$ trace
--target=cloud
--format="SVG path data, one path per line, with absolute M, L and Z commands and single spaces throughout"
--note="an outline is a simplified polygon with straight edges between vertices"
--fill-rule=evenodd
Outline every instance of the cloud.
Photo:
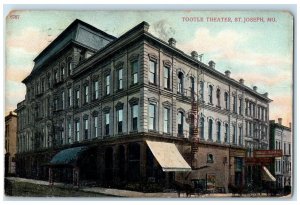
M 6 44 L 6 48 L 19 48 L 31 53 L 38 53 L 42 51 L 54 38 L 56 36 L 50 35 L 49 35 L 45 32 L 41 32 L 40 30 L 33 27 L 27 27 L 24 29 L 19 33 L 15 34 L 16 33 L 11 33 L 11 34 L 7 36 Z
M 7 67 L 6 72 L 6 80 L 18 82 L 20 83 L 23 80 L 30 74 L 31 68 L 27 68 L 20 66 L 16 66 L 14 67 Z
M 175 35 L 175 30 L 167 20 L 161 20 L 152 24 L 152 26 L 150 28 L 152 29 L 153 26 L 153 34 L 157 36 L 161 39 L 165 41 L 166 41 L 171 37 Z
M 245 33 L 232 30 L 223 30 L 217 33 L 212 33 L 208 28 L 202 27 L 197 29 L 194 37 L 190 41 L 179 44 L 178 45 L 181 49 L 188 53 L 194 50 L 199 51 L 204 54 L 212 57 L 216 61 L 233 61 L 235 64 L 253 66 L 266 66 L 270 67 L 274 66 L 279 67 L 277 66 L 287 65 L 291 66 L 292 62 L 292 53 L 287 54 L 282 56 L 276 54 L 266 53 L 259 53 L 253 50 L 243 48 L 243 45 L 250 42 L 257 35 L 254 33 Z
M 268 75 L 262 75 L 262 73 L 254 72 L 253 73 L 250 69 L 249 72 L 247 69 L 247 74 L 244 70 L 244 72 L 234 73 L 232 74 L 232 78 L 237 79 L 243 78 L 244 80 L 246 77 L 246 84 L 254 85 L 261 84 L 265 86 L 277 86 L 285 82 L 291 82 L 292 78 L 291 77 L 291 73 L 289 74 L 284 74 L 272 76 Z

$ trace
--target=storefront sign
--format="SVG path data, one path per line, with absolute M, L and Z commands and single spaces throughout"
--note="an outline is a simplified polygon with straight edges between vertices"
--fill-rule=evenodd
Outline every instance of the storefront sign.
M 282 150 L 254 150 L 254 157 L 258 158 L 273 157 L 282 157 Z
M 273 159 L 269 157 L 261 158 L 251 157 L 247 157 L 246 159 L 245 157 L 245 162 L 247 165 L 252 164 L 269 164 L 273 162 Z
M 230 149 L 230 156 L 239 157 L 244 157 L 246 152 L 244 151 L 246 150 L 240 150 Z

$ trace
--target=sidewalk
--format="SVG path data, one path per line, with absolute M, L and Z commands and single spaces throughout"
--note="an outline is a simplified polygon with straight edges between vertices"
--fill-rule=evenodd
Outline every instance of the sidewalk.
M 56 182 L 55 181 L 53 185 L 49 185 L 49 182 L 45 181 L 29 179 L 12 177 L 5 178 L 10 181 L 27 183 L 45 186 L 52 186 L 68 190 L 74 190 L 74 189 L 87 193 L 102 194 L 106 196 L 107 197 L 121 197 L 142 198 L 178 198 L 178 196 L 176 192 L 170 192 L 150 193 L 146 193 L 134 191 L 116 189 L 97 187 L 82 187 L 76 188 L 69 184 L 60 183 Z M 242 197 L 233 197 L 232 193 L 214 193 L 210 194 L 206 194 L 197 196 L 198 195 L 192 195 L 191 198 L 240 198 Z M 182 198 L 186 198 L 186 194 L 185 193 L 181 193 L 180 197 Z M 265 193 L 264 195 L 259 195 L 256 197 L 266 197 Z M 243 194 L 242 198 L 247 197 L 250 197 L 248 196 L 244 196 Z

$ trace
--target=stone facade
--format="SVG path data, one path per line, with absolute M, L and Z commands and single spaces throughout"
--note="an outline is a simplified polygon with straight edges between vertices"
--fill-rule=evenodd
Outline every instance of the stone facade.
M 198 147 L 196 155 L 198 166 L 206 166 L 207 157 L 210 153 L 216 161 L 210 163 L 207 173 L 216 176 L 216 182 L 219 186 L 227 189 L 228 183 L 235 183 L 236 173 L 241 172 L 237 183 L 243 183 L 244 171 L 235 169 L 235 163 L 245 156 L 245 152 L 248 148 L 248 156 L 254 149 L 266 149 L 268 145 L 268 117 L 270 100 L 267 94 L 259 94 L 256 87 L 252 89 L 244 85 L 243 79 L 236 81 L 230 77 L 230 72 L 226 71 L 225 75 L 216 70 L 215 65 L 212 61 L 207 65 L 198 60 L 196 52 L 189 56 L 176 48 L 176 42 L 173 38 L 167 43 L 151 35 L 148 31 L 149 23 L 143 22 L 130 30 L 117 39 L 77 20 L 64 31 L 65 35 L 69 32 L 78 32 L 78 28 L 84 27 L 95 35 L 112 42 L 106 46 L 102 46 L 92 49 L 88 46 L 90 39 L 88 34 L 86 42 L 81 38 L 80 44 L 76 39 L 59 51 L 61 55 L 56 55 L 46 52 L 65 43 L 65 36 L 60 36 L 41 53 L 50 58 L 49 63 L 40 63 L 24 81 L 27 89 L 25 100 L 18 104 L 17 111 L 19 115 L 18 149 L 20 166 L 24 176 L 28 176 L 41 171 L 36 164 L 43 163 L 60 150 L 75 146 L 92 144 L 98 146 L 97 153 L 97 166 L 98 180 L 103 182 L 106 175 L 112 174 L 115 181 L 120 180 L 119 175 L 120 166 L 124 166 L 125 174 L 132 170 L 127 168 L 136 155 L 130 154 L 130 150 L 139 150 L 139 165 L 132 164 L 139 168 L 140 176 L 146 178 L 148 169 L 147 161 L 148 149 L 144 142 L 145 138 L 175 143 L 183 155 L 188 155 L 183 146 L 190 146 L 191 103 L 195 100 L 198 104 L 199 112 L 196 120 L 200 129 Z M 119 163 L 120 157 L 116 156 L 124 156 L 125 164 Z M 43 153 L 41 158 L 36 159 L 35 153 Z M 35 167 L 33 171 L 28 171 L 28 167 Z M 26 157 L 30 158 L 34 162 L 27 162 Z M 231 150 L 240 150 L 242 156 L 236 151 Z M 229 171 L 224 176 L 224 170 Z M 44 175 L 48 174 L 44 169 Z M 37 57 L 35 64 L 39 61 Z M 202 172 L 200 178 L 204 177 Z
M 17 115 L 12 112 L 10 112 L 5 118 L 5 175 L 14 174 L 15 174 L 15 156 L 17 152 L 16 148 L 17 146 Z
M 270 123 L 270 149 L 273 150 L 282 150 L 283 155 L 284 156 L 275 158 L 274 164 L 273 164 L 272 168 L 272 172 L 276 178 L 276 184 L 278 188 L 283 188 L 286 186 L 291 186 L 292 166 L 292 132 L 291 127 L 287 127 L 282 125 L 282 118 L 278 118 L 278 123 L 275 123 L 275 120 L 271 120 Z

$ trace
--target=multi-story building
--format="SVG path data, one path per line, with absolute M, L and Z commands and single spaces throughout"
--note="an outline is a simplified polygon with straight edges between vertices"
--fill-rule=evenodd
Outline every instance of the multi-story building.
M 82 146 L 92 149 L 89 160 L 85 160 L 84 165 L 76 166 L 73 171 L 81 167 L 80 178 L 96 180 L 101 183 L 112 182 L 149 181 L 157 182 L 161 180 L 166 182 L 193 178 L 204 179 L 217 186 L 227 189 L 228 183 L 243 184 L 245 176 L 244 159 L 248 148 L 248 155 L 252 154 L 253 149 L 268 149 L 269 107 L 270 100 L 267 93 L 261 94 L 257 92 L 257 86 L 252 89 L 244 85 L 244 79 L 237 81 L 230 77 L 230 71 L 222 73 L 217 70 L 213 61 L 207 65 L 199 61 L 197 52 L 193 51 L 190 57 L 176 47 L 176 40 L 172 38 L 165 42 L 149 33 L 149 23 L 142 22 L 118 38 L 109 35 L 79 20 L 76 20 L 43 51 L 35 59 L 35 65 L 30 75 L 24 80 L 27 90 L 25 100 L 18 104 L 19 128 L 18 170 L 20 175 L 26 177 L 37 177 L 47 179 L 49 173 L 56 169 L 55 162 L 60 162 L 59 155 L 75 152 L 79 155 Z M 74 147 L 79 147 L 76 152 Z M 164 156 L 162 160 L 159 156 Z
M 17 142 L 17 116 L 15 113 L 11 112 L 5 118 L 5 176 L 13 174 L 15 174 L 15 156 L 17 152 L 16 150 Z
M 278 123 L 275 123 L 275 120 L 271 120 L 270 123 L 270 149 L 273 150 L 282 150 L 282 157 L 276 157 L 273 166 L 271 170 L 276 178 L 276 184 L 278 188 L 282 188 L 286 186 L 291 186 L 291 182 L 292 162 L 292 141 L 291 126 L 291 122 L 289 127 L 282 125 L 282 118 L 278 118 Z

